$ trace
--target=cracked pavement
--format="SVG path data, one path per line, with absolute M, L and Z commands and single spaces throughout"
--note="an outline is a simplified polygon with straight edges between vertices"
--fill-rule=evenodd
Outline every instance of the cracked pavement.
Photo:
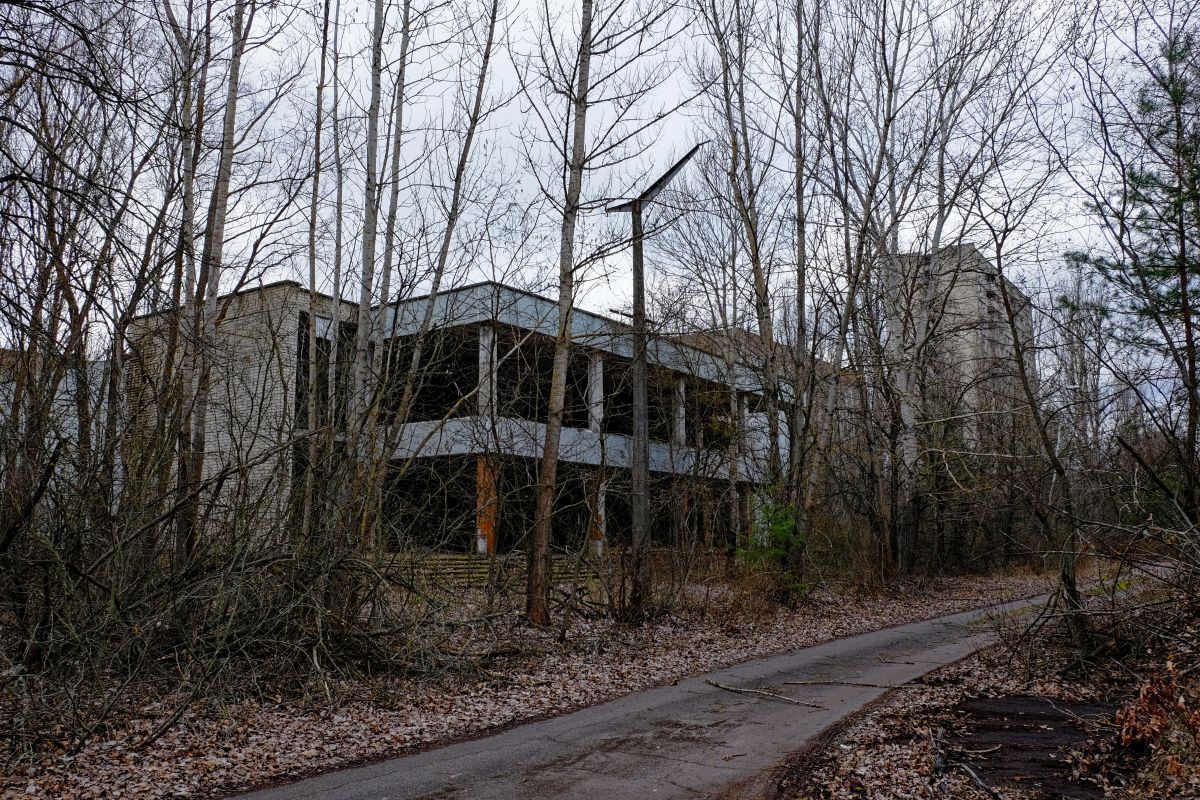
M 398 800 L 402 798 L 519 798 L 529 800 L 540 798 L 690 798 L 754 796 L 772 770 L 815 736 L 889 690 L 964 657 L 993 641 L 987 615 L 1040 603 L 1040 598 L 871 632 L 743 664 L 628 696 L 551 719 L 519 725 L 497 734 L 329 774 L 241 796 L 242 800 L 281 800 L 295 798 L 327 798 L 331 800 Z M 819 706 L 815 708 L 755 693 L 740 693 L 706 683 L 774 693 Z

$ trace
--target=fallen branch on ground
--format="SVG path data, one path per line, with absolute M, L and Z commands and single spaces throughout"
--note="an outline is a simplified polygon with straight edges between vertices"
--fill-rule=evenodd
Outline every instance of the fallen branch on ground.
M 956 767 L 962 769 L 980 789 L 987 793 L 994 800 L 1003 800 L 1002 795 L 994 788 L 985 782 L 968 763 L 961 761 L 951 762 L 946 756 L 941 740 L 943 730 L 939 728 L 929 730 L 929 739 L 934 758 L 933 773 L 931 784 L 938 790 L 945 791 L 944 777 L 948 769 Z M 991 752 L 1001 748 L 997 747 L 978 752 Z
M 784 685 L 801 685 L 805 686 L 820 685 L 833 685 L 859 687 L 889 689 L 898 689 L 909 688 L 913 684 L 881 684 L 864 682 L 825 680 L 807 680 L 805 681 L 785 681 Z
M 737 693 L 759 695 L 775 699 L 782 700 L 806 707 L 821 709 L 825 709 L 825 707 L 820 705 L 799 700 L 780 694 L 759 689 L 740 688 L 722 684 L 711 680 L 706 680 L 705 683 L 716 688 Z
M 978 774 L 967 764 L 963 762 L 956 764 L 964 770 L 977 786 L 987 793 L 995 800 L 1003 800 L 1002 795 L 995 789 L 982 780 Z
M 928 737 L 933 755 L 933 766 L 930 784 L 933 791 L 944 793 L 946 789 L 944 777 L 947 765 L 947 760 L 940 740 L 942 731 L 941 727 L 935 730 L 931 728 L 928 733 Z

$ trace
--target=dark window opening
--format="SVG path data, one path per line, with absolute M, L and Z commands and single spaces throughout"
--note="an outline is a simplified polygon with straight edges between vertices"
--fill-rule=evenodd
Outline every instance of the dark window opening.
M 633 401 L 632 378 L 632 364 L 631 360 L 608 356 L 604 363 L 604 379 L 605 385 L 603 433 L 632 436 L 632 411 Z M 678 374 L 658 366 L 651 365 L 647 371 L 647 407 L 649 440 L 667 443 L 671 439 L 675 421 L 675 408 Z
M 302 429 L 322 427 L 333 423 L 336 430 L 343 430 L 346 422 L 347 401 L 352 374 L 357 326 L 353 323 L 343 322 L 337 326 L 338 343 L 336 361 L 336 373 L 333 379 L 334 404 L 330 404 L 330 363 L 333 356 L 332 338 L 317 336 L 316 381 L 317 424 L 310 426 L 308 416 L 309 390 L 309 314 L 303 311 L 299 313 L 298 335 L 297 378 L 295 382 L 295 413 L 296 427 Z
M 671 442 L 675 422 L 675 409 L 678 375 L 658 366 L 652 366 L 648 369 L 647 378 L 648 423 L 650 441 Z
M 687 410 L 686 419 L 688 443 L 693 446 L 708 448 L 726 448 L 733 442 L 736 426 L 731 407 L 731 396 L 729 388 L 717 383 L 697 378 L 689 380 L 687 391 Z
M 609 355 L 604 360 L 604 408 L 602 430 L 606 434 L 632 435 L 632 412 L 633 398 L 629 360 Z
M 456 457 L 421 458 L 408 464 L 397 462 L 391 466 L 384 494 L 384 511 L 381 521 L 384 539 L 389 549 L 395 551 L 417 547 L 459 552 L 473 552 L 475 547 L 475 460 Z
M 528 546 L 535 519 L 538 470 L 537 461 L 530 459 L 509 458 L 501 460 L 499 486 L 499 512 L 497 538 L 497 552 L 504 553 L 523 549 Z M 590 529 L 596 489 L 596 474 L 593 468 L 563 463 L 558 474 L 551 530 L 551 545 L 554 550 L 565 553 L 579 553 Z
M 681 502 L 680 481 L 669 476 L 652 474 L 648 486 L 648 507 L 647 522 L 649 539 L 652 546 L 665 546 L 679 543 L 681 530 L 686 526 L 688 512 L 687 503 Z M 632 545 L 632 512 L 628 471 L 609 475 L 605 501 L 605 513 L 606 525 L 605 540 L 609 546 L 623 547 Z
M 550 392 L 554 358 L 554 338 L 542 334 L 525 332 L 519 329 L 503 327 L 496 331 L 496 399 L 498 415 L 546 423 L 548 417 Z M 563 426 L 585 428 L 588 423 L 588 396 L 589 358 L 586 352 L 572 351 L 568 365 Z
M 436 421 L 441 419 L 475 414 L 477 407 L 474 397 L 479 377 L 479 333 L 476 327 L 439 329 L 432 332 L 424 340 L 416 370 L 411 367 L 417 339 L 415 335 L 392 338 L 385 347 L 382 393 L 386 419 L 392 423 L 403 409 L 405 395 L 411 392 L 406 422 Z

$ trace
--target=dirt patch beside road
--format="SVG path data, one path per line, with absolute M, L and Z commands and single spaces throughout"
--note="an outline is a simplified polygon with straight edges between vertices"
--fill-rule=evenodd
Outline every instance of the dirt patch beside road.
M 774 796 L 786 800 L 890 800 L 942 797 L 958 800 L 1018 800 L 1200 797 L 1200 641 L 1200 608 L 1191 592 L 1169 595 L 1156 588 L 1115 599 L 1094 592 L 1090 619 L 1097 650 L 1083 660 L 1057 620 L 1027 636 L 1015 625 L 1004 641 L 886 695 L 797 756 L 777 777 Z
M 1096 723 L 1112 720 L 1119 707 L 1114 703 L 1076 702 L 1024 695 L 1011 695 L 1002 697 L 977 697 L 959 703 L 955 710 L 955 734 L 944 738 L 935 732 L 934 747 L 942 747 L 945 760 L 971 770 L 983 786 L 1017 788 L 1066 800 L 1100 800 L 1104 795 L 1103 787 L 1073 768 L 1072 752 L 1102 734 Z M 1109 731 L 1109 738 L 1116 740 L 1115 731 Z
M 1004 646 L 997 645 L 928 675 L 918 681 L 890 693 L 797 757 L 780 775 L 775 797 L 787 800 L 882 800 L 937 796 L 968 800 L 995 800 L 985 787 L 996 783 L 1071 782 L 1074 768 L 1068 754 L 1093 734 L 1088 724 L 1056 725 L 1063 720 L 1051 710 L 1078 708 L 1095 715 L 1116 707 L 1092 687 L 1080 687 L 1051 675 L 1026 675 L 1014 667 Z M 1040 737 L 1041 758 L 1031 759 L 1032 740 Z M 962 764 L 966 764 L 983 783 L 978 782 Z M 1012 781 L 1017 776 L 1030 776 L 1029 781 Z M 1004 789 L 1005 800 L 1017 795 Z M 1079 793 L 1081 800 L 1098 795 Z M 1093 786 L 1085 781 L 1081 793 Z

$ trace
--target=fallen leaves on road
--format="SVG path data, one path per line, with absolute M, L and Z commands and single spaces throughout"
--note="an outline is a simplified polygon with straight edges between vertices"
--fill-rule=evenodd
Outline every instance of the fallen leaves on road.
M 1166 637 L 1166 654 L 1157 650 L 1125 652 L 1119 648 L 1081 672 L 1078 656 L 1064 630 L 1031 638 L 1013 631 L 1004 641 L 895 690 L 844 723 L 791 764 L 781 780 L 779 796 L 796 800 L 944 800 L 995 800 L 1039 800 L 1051 796 L 1031 787 L 992 786 L 963 765 L 1002 746 L 956 752 L 953 744 L 943 745 L 946 730 L 962 735 L 961 703 L 969 698 L 1044 699 L 1063 703 L 1118 704 L 1142 683 L 1141 691 L 1114 718 L 1091 722 L 1091 737 L 1083 747 L 1064 754 L 1064 778 L 1115 798 L 1196 798 L 1200 780 L 1196 759 L 1200 714 L 1191 715 L 1200 690 L 1185 689 L 1183 671 L 1172 659 L 1187 660 L 1192 671 L 1199 669 L 1200 636 L 1194 623 L 1187 631 Z M 1157 627 L 1134 604 L 1130 610 L 1111 605 L 1109 597 L 1093 593 L 1090 604 L 1099 619 L 1108 614 L 1117 624 Z M 1162 735 L 1172 729 L 1175 738 L 1148 749 L 1147 762 L 1139 764 L 1139 754 L 1119 746 L 1121 732 L 1127 745 Z M 1014 766 L 1027 770 L 1029 760 L 1020 756 Z
M 388 679 L 372 685 L 335 685 L 330 699 L 315 692 L 294 701 L 281 697 L 231 703 L 195 702 L 166 734 L 141 751 L 136 747 L 178 707 L 171 697 L 151 699 L 130 710 L 112 728 L 73 753 L 44 752 L 34 760 L 10 761 L 0 785 L 4 797 L 154 798 L 169 797 L 213 797 L 485 733 L 511 723 L 558 714 L 737 663 L 883 627 L 929 618 L 1038 593 L 1047 587 L 1047 579 L 1038 575 L 944 580 L 921 590 L 911 586 L 882 595 L 822 592 L 796 610 L 765 606 L 752 613 L 744 605 L 710 594 L 705 609 L 635 629 L 604 620 L 580 620 L 572 624 L 565 641 L 559 642 L 559 630 L 523 630 L 522 655 L 493 658 L 471 673 Z M 901 762 L 915 756 L 910 742 L 884 746 L 884 757 Z M 910 702 L 942 702 L 931 695 L 916 694 Z M 849 756 L 843 762 L 852 773 L 862 766 Z M 890 736 L 867 729 L 863 736 Z

